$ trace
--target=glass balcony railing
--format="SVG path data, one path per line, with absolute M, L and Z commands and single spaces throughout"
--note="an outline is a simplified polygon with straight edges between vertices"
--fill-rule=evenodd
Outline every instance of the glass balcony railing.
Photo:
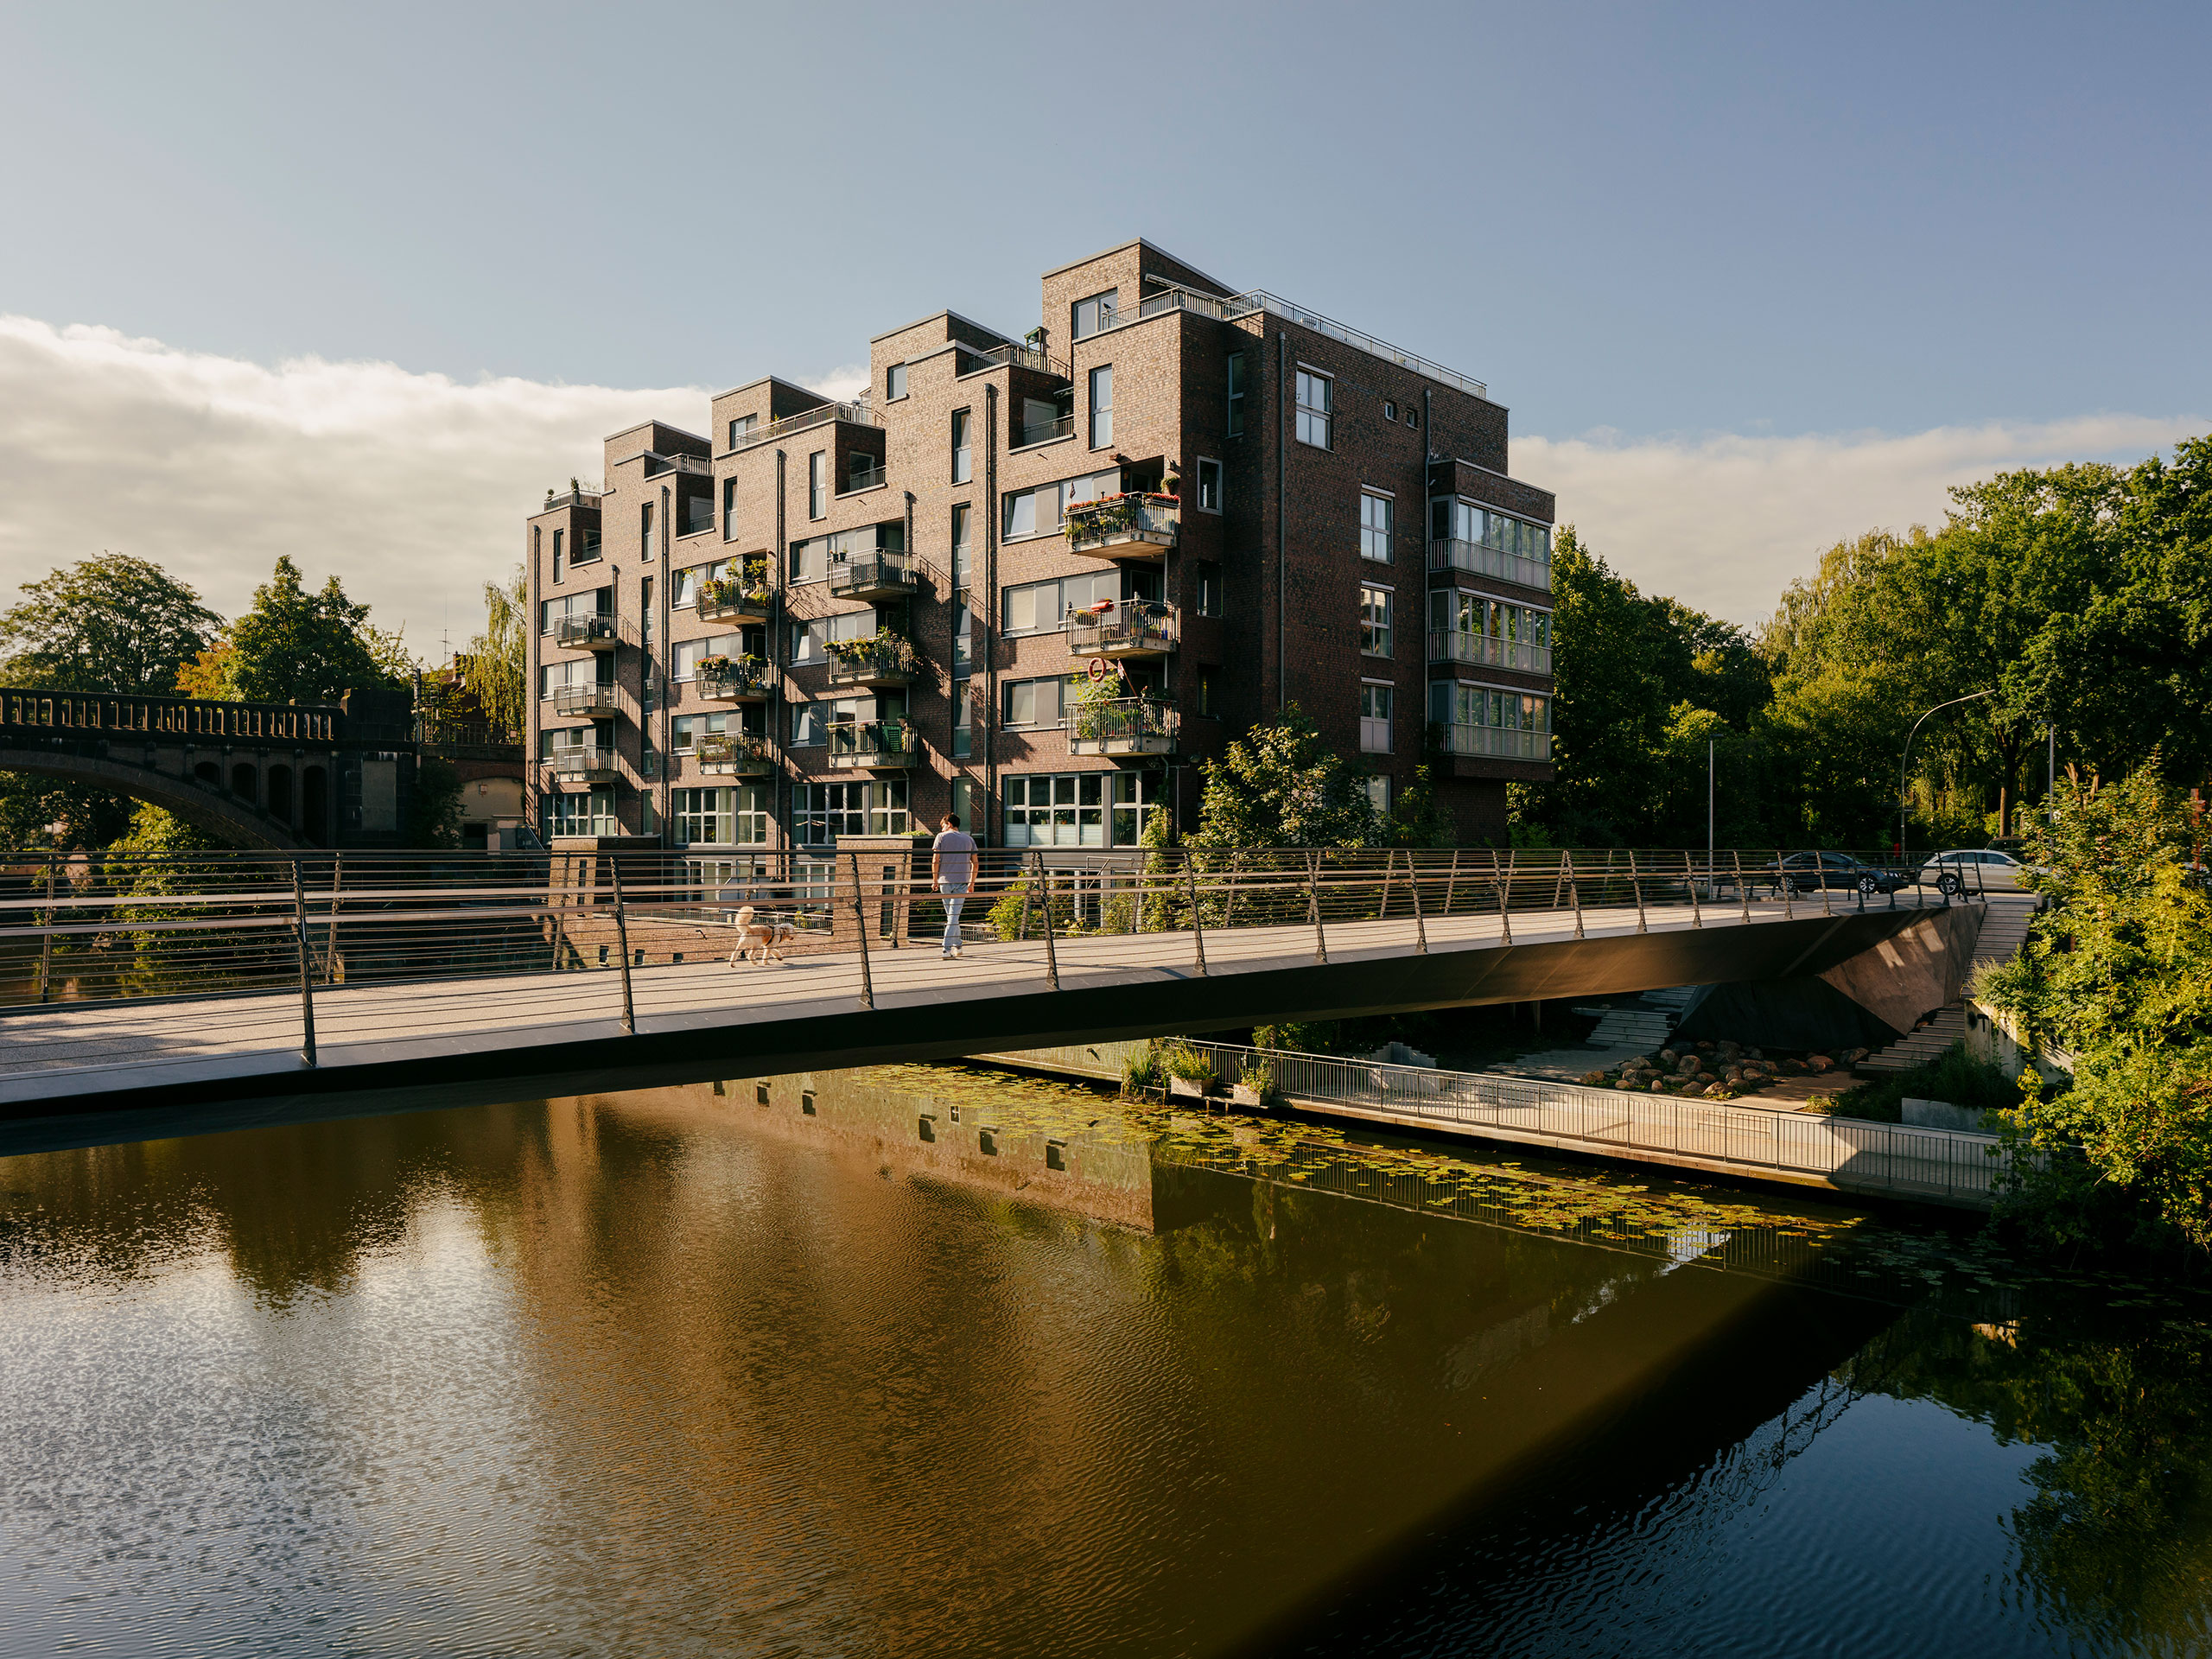
M 922 746 L 911 724 L 902 719 L 874 721 L 841 723 L 829 727 L 829 762 L 833 767 L 851 768 L 901 769 L 918 762 Z
M 1451 569 L 1486 575 L 1548 592 L 1552 584 L 1550 563 L 1512 555 L 1481 543 L 1452 539 L 1439 539 L 1431 542 L 1430 569 L 1438 570 Z
M 1433 664 L 1447 663 L 1503 668 L 1539 674 L 1550 674 L 1552 652 L 1549 647 L 1470 632 L 1432 630 L 1428 635 L 1428 661 Z
M 1178 641 L 1179 614 L 1176 607 L 1157 601 L 1134 599 L 1068 613 L 1067 639 L 1071 657 L 1139 658 L 1164 656 L 1174 651 Z
M 1173 706 L 1154 699 L 1139 697 L 1091 703 L 1077 703 L 1068 715 L 1069 748 L 1075 754 L 1116 757 L 1173 753 L 1179 731 L 1179 711 Z
M 1447 748 L 1452 754 L 1549 762 L 1552 758 L 1553 735 L 1550 732 L 1454 724 L 1448 728 Z

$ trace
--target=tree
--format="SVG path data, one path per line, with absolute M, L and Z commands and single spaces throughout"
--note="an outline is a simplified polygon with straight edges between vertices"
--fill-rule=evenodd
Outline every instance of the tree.
M 0 671 L 8 684 L 83 691 L 165 692 L 181 668 L 213 639 L 223 620 L 200 604 L 197 592 L 144 560 L 107 552 L 22 586 L 23 601 L 0 615 Z
M 1205 761 L 1198 829 L 1185 839 L 1199 848 L 1360 846 L 1374 843 L 1376 818 L 1360 776 L 1321 736 L 1312 721 L 1294 703 L 1272 722 L 1255 727 L 1229 744 L 1221 761 Z
M 483 588 L 487 613 L 484 631 L 472 638 L 459 665 L 462 686 L 473 695 L 488 721 L 517 734 L 524 730 L 528 711 L 526 650 L 530 632 L 525 571 L 520 565 L 506 585 L 486 582 Z
M 1985 976 L 1977 994 L 2019 1019 L 2031 1041 L 2072 1052 L 2073 1086 L 2060 1093 L 2029 1096 L 2018 1116 L 2034 1143 L 2054 1153 L 2054 1174 L 2024 1194 L 2058 1232 L 2089 1226 L 2062 1212 L 2094 1208 L 2099 1194 L 2067 1183 L 2075 1169 L 2134 1197 L 2144 1211 L 2202 1249 L 2212 1249 L 2212 896 L 2204 887 L 2202 851 L 2153 760 L 2116 785 L 2068 780 L 2030 836 L 2031 884 L 2053 902 L 2034 922 L 2027 949 L 2012 963 Z
M 334 574 L 313 594 L 304 589 L 300 571 L 288 556 L 278 557 L 270 582 L 257 589 L 252 607 L 231 624 L 215 676 L 221 696 L 254 702 L 332 702 L 349 690 L 404 683 L 405 657 L 396 635 L 385 636 L 368 625 L 369 607 L 349 601 Z

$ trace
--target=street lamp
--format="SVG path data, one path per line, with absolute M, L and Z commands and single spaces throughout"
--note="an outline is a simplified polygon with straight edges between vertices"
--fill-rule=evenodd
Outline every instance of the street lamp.
M 1905 793 L 1910 744 L 1920 726 L 1933 714 L 1963 702 L 1996 695 L 1994 688 L 1967 695 L 1935 706 L 1923 713 L 1909 733 L 1900 767 L 1900 829 L 1897 846 L 1899 861 L 1904 857 L 1907 808 Z

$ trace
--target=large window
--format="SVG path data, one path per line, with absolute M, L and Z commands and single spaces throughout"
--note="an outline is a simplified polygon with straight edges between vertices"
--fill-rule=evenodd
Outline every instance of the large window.
M 1229 436 L 1241 435 L 1245 431 L 1245 353 L 1240 352 L 1229 354 L 1227 360 L 1227 403 L 1225 431 Z
M 908 804 L 908 781 L 902 778 L 878 779 L 869 784 L 868 806 L 868 834 L 880 836 L 909 834 L 912 827 Z
M 1302 368 L 1296 372 L 1296 438 L 1301 442 L 1326 449 L 1332 448 L 1332 378 Z
M 957 485 L 969 482 L 972 478 L 972 415 L 969 410 L 955 410 L 951 417 L 951 481 Z
M 552 580 L 555 584 L 559 584 L 563 581 L 565 561 L 565 531 L 556 527 L 552 533 Z
M 674 573 L 671 601 L 672 608 L 683 608 L 694 606 L 699 584 L 741 575 L 743 561 L 739 556 L 731 556 L 677 570 Z
M 952 585 L 957 590 L 968 588 L 971 584 L 973 513 L 970 504 L 962 503 L 952 507 L 950 550 Z
M 690 681 L 696 677 L 697 664 L 702 658 L 721 657 L 735 659 L 759 653 L 763 630 L 753 629 L 676 643 L 672 677 L 676 681 Z M 749 651 L 747 635 L 752 635 Z
M 907 367 L 903 363 L 888 366 L 886 374 L 886 399 L 889 401 L 902 399 L 907 396 Z
M 791 744 L 797 747 L 829 742 L 830 727 L 852 724 L 873 715 L 873 698 L 841 698 L 795 702 L 791 705 Z
M 976 696 L 972 678 L 956 678 L 952 686 L 953 756 L 959 759 L 968 758 L 973 753 L 973 732 L 976 709 Z M 973 828 L 963 817 L 963 827 Z
M 1118 289 L 1110 289 L 1077 302 L 1072 307 L 1071 334 L 1073 339 L 1081 340 L 1116 325 Z
M 1002 684 L 1002 723 L 1010 728 L 1048 727 L 1060 724 L 1075 677 L 1065 676 L 1008 681 Z
M 794 584 L 826 580 L 830 565 L 879 551 L 897 552 L 905 550 L 905 525 L 901 519 L 792 543 L 789 556 L 789 581 Z
M 1432 503 L 1432 537 L 1439 541 L 1450 540 L 1492 549 L 1509 555 L 1546 563 L 1551 557 L 1551 531 L 1548 526 L 1452 498 L 1439 498 Z
M 582 792 L 556 794 L 546 798 L 543 820 L 550 836 L 613 836 L 620 833 L 615 811 L 613 789 L 609 786 L 599 786 Z
M 654 505 L 648 502 L 640 505 L 640 537 L 639 556 L 642 561 L 651 562 L 655 555 L 654 534 Z
M 613 594 L 611 587 L 542 600 L 540 603 L 540 634 L 553 634 L 563 619 L 571 616 L 613 614 Z
M 974 620 L 969 607 L 963 600 L 955 603 L 953 633 L 953 660 L 957 676 L 974 662 Z
M 1393 687 L 1371 682 L 1360 685 L 1360 748 L 1364 753 L 1391 753 L 1392 748 Z
M 1058 483 L 1003 496 L 1003 537 L 1009 541 L 1058 532 L 1068 505 L 1119 493 L 1122 487 L 1120 468 L 1112 468 Z
M 828 499 L 828 453 L 817 451 L 809 456 L 809 517 L 813 519 L 819 519 L 826 516 Z
M 1393 593 L 1389 588 L 1363 584 L 1361 588 L 1361 651 L 1365 654 L 1383 657 L 1392 656 L 1392 619 Z
M 733 418 L 728 423 L 728 447 L 733 450 L 758 427 L 760 416 L 756 414 Z
M 1393 499 L 1385 495 L 1363 491 L 1360 500 L 1360 550 L 1363 557 L 1373 562 L 1389 563 L 1392 561 Z
M 1007 588 L 1001 590 L 1001 629 L 1007 634 L 1064 630 L 1069 610 L 1087 607 L 1102 601 L 1115 601 L 1122 598 L 1120 572 L 1111 569 Z
M 1430 683 L 1431 721 L 1452 726 L 1547 734 L 1551 729 L 1551 699 L 1548 696 L 1440 679 Z
M 868 834 L 868 784 L 859 782 L 802 784 L 794 789 L 793 838 L 800 843 L 812 846 L 832 845 L 840 836 Z
M 829 645 L 831 641 L 872 638 L 878 631 L 874 610 L 838 613 L 812 619 L 794 619 L 791 623 L 790 664 L 796 667 L 826 662 Z
M 1133 847 L 1140 845 L 1149 815 L 1160 808 L 1161 773 L 1150 770 L 1110 773 L 1093 772 L 1019 775 L 1006 779 L 1003 792 L 1006 844 L 1011 847 Z
M 737 534 L 738 480 L 733 477 L 724 480 L 722 496 L 723 532 L 725 539 L 733 539 Z
M 677 845 L 764 845 L 768 841 L 767 789 L 758 785 L 731 787 L 679 789 L 672 791 L 672 827 Z
M 1553 615 L 1547 611 L 1465 592 L 1438 590 L 1430 594 L 1430 631 L 1438 637 L 1431 641 L 1431 660 L 1491 662 L 1537 672 L 1548 672 Z
M 1111 365 L 1093 368 L 1089 376 L 1090 402 L 1090 447 L 1094 449 L 1110 448 L 1113 442 L 1113 373 Z

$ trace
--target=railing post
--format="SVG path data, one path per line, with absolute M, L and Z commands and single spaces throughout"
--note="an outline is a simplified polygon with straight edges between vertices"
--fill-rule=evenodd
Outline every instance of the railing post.
M 1317 965 L 1325 965 L 1327 961 L 1325 932 L 1319 894 L 1319 851 L 1309 851 L 1306 855 L 1309 872 L 1309 905 L 1316 934 L 1315 962 Z
M 1685 854 L 1685 868 L 1693 907 L 1693 929 L 1701 929 L 1701 909 L 1698 889 L 1698 881 L 1691 855 L 1686 849 Z M 1709 882 L 1711 871 L 1708 868 L 1706 878 Z
M 1815 862 L 1822 902 L 1822 913 L 1824 917 L 1833 915 L 1831 892 L 1830 868 L 1826 863 L 1824 855 L 1815 851 Z
M 326 932 L 324 983 L 335 983 L 336 937 L 337 918 L 339 903 L 338 893 L 342 882 L 343 852 L 335 855 L 332 880 L 331 909 Z
M 1386 849 L 1386 868 L 1378 907 L 1377 922 L 1387 919 L 1389 899 L 1391 895 L 1391 885 L 1395 874 L 1395 849 Z
M 872 1011 L 874 1007 L 872 981 L 872 971 L 868 940 L 868 924 L 857 852 L 848 855 L 855 890 L 853 899 L 861 979 L 860 1002 L 862 1008 Z
M 622 1000 L 622 1025 L 626 1034 L 635 1035 L 634 1007 L 631 957 L 627 943 L 626 906 L 620 880 L 619 854 L 606 854 L 609 862 L 614 902 L 614 916 L 620 960 L 620 980 Z
M 1499 887 L 1500 913 L 1503 944 L 1510 946 L 1512 942 L 1510 917 L 1510 900 L 1518 849 L 1510 849 Z M 1494 850 L 1492 855 L 1494 871 L 1497 863 Z
M 311 955 L 300 861 L 296 855 L 290 862 L 295 903 L 296 941 L 302 1001 L 302 1056 L 306 1067 L 314 1068 L 318 1065 L 312 993 Z
M 1427 952 L 1424 915 L 1421 894 L 1421 876 L 1415 852 L 1408 849 L 1409 883 L 1416 928 L 1415 954 L 1425 956 Z
M 56 858 L 50 851 L 46 857 L 45 881 L 46 907 L 43 918 L 45 925 L 42 931 L 40 980 L 40 1001 L 43 1004 L 49 1001 L 53 950 L 53 930 L 55 924 L 54 904 Z
M 561 971 L 565 940 L 563 917 L 567 891 L 573 872 L 572 864 L 568 874 L 556 875 L 552 861 L 548 860 L 549 885 L 547 894 L 551 920 L 551 971 Z
M 1034 854 L 1038 880 L 1043 887 L 1043 925 L 1046 949 L 1047 988 L 1056 991 L 1059 988 L 1049 879 L 1042 863 L 1042 855 L 1040 851 Z
M 1781 849 L 1776 849 L 1775 859 L 1778 894 L 1783 902 L 1786 920 L 1794 919 L 1794 899 L 1793 887 L 1783 862 L 1783 855 Z
M 1205 950 L 1198 893 L 1196 886 L 1194 866 L 1190 850 L 1186 846 L 1184 849 L 1187 891 L 1191 909 L 1197 972 L 1199 976 L 1208 976 L 1209 973 Z
M 1747 925 L 1751 922 L 1751 917 L 1748 893 L 1748 885 L 1742 870 L 1739 850 L 1732 850 L 1732 861 L 1738 890 L 1741 910 L 1741 921 Z
M 1448 875 L 1444 914 L 1448 917 L 1452 913 L 1459 853 L 1456 847 L 1453 851 Z M 1494 869 L 1496 863 L 1494 849 L 1491 855 Z
M 1631 878 L 1631 887 L 1638 914 L 1638 933 L 1648 933 L 1647 918 L 1640 887 L 1640 877 L 1634 851 L 1630 849 L 1626 851 Z
M 1574 918 L 1574 938 L 1579 940 L 1586 938 L 1584 922 L 1579 893 L 1579 884 L 1573 867 L 1571 851 L 1562 854 L 1562 866 L 1565 881 L 1572 899 Z

